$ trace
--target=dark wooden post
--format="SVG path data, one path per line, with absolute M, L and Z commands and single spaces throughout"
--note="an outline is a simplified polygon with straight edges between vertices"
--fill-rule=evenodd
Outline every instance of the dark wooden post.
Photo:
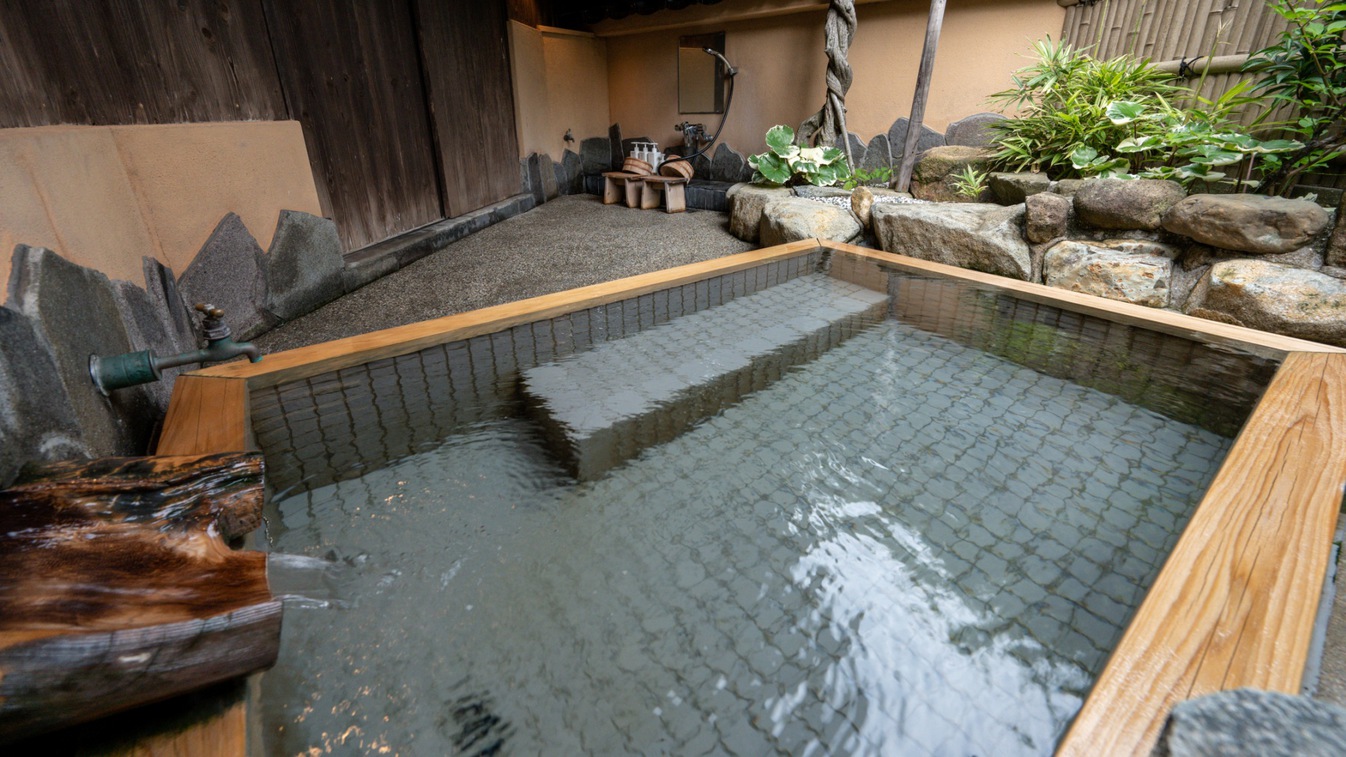
M 898 175 L 894 178 L 892 186 L 897 190 L 904 192 L 908 190 L 916 156 L 916 146 L 923 120 L 945 7 L 947 0 L 931 0 L 931 7 L 928 20 L 923 52 L 919 67 L 917 81 L 903 154 Z

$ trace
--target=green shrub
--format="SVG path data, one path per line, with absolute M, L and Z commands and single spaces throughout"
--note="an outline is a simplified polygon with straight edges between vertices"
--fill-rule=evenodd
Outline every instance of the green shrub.
M 1251 55 L 1242 71 L 1260 75 L 1253 89 L 1277 104 L 1288 104 L 1294 113 L 1290 121 L 1275 124 L 1300 137 L 1304 143 L 1286 155 L 1269 155 L 1262 160 L 1266 171 L 1258 191 L 1285 194 L 1292 190 L 1303 173 L 1320 169 L 1346 153 L 1346 3 L 1314 0 L 1312 5 L 1276 0 L 1271 7 L 1289 23 L 1277 43 Z
M 852 190 L 860 186 L 887 186 L 892 176 L 892 169 L 887 166 L 881 166 L 872 170 L 856 169 L 842 183 L 843 189 Z
M 802 148 L 794 143 L 794 131 L 789 126 L 777 125 L 767 131 L 765 139 L 768 148 L 766 152 L 748 157 L 748 163 L 755 171 L 753 182 L 792 186 L 806 183 L 818 186 L 831 186 L 852 176 L 843 151 L 835 147 Z
M 1259 160 L 1303 147 L 1293 140 L 1259 140 L 1246 133 L 1231 120 L 1236 109 L 1258 100 L 1245 94 L 1250 85 L 1241 83 L 1214 100 L 1197 97 L 1189 89 L 1173 84 L 1173 76 L 1126 55 L 1102 62 L 1068 45 L 1047 40 L 1035 44 L 1038 62 L 1013 74 L 1014 88 L 992 95 L 991 100 L 1022 109 L 1018 116 L 993 125 L 997 131 L 995 165 L 1010 170 L 1040 170 L 1057 179 L 1097 177 L 1173 179 L 1187 186 L 1225 178 L 1226 172 L 1218 169 L 1232 165 L 1240 185 Z M 1173 104 L 1179 97 L 1194 96 L 1199 108 L 1182 108 Z

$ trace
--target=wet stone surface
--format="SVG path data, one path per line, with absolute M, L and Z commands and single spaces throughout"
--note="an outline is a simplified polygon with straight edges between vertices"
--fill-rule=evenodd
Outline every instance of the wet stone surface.
M 886 320 L 673 440 L 650 449 L 598 481 L 575 485 L 525 420 L 497 419 L 380 470 L 281 501 L 269 527 L 273 550 L 329 559 L 332 594 L 289 601 L 280 662 L 264 679 L 267 751 L 296 754 L 313 748 L 427 753 L 718 753 L 1048 754 L 1077 708 L 1229 445 L 1223 437 Z

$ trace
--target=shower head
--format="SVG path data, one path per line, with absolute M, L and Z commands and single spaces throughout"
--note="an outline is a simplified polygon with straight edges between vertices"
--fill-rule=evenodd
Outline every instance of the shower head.
M 703 47 L 702 51 L 719 59 L 724 65 L 726 70 L 725 72 L 727 76 L 732 77 L 736 75 L 737 69 L 730 64 L 723 54 L 709 47 Z

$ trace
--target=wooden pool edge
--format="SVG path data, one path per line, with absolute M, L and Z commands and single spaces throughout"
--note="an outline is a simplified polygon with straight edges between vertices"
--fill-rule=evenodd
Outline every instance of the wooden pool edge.
M 1283 359 L 1281 367 L 1239 437 L 1060 746 L 1059 754 L 1149 754 L 1170 708 L 1178 701 L 1213 691 L 1249 686 L 1298 694 L 1330 553 L 1330 542 L 1346 478 L 1346 413 L 1337 407 L 1346 396 L 1346 351 L 1335 347 L 839 243 L 805 240 L 440 318 L 266 356 L 260 363 L 228 363 L 184 374 L 176 384 L 156 454 L 198 454 L 251 448 L 249 397 L 251 391 L 583 309 L 820 250 L 856 255 L 908 273 L 961 280 L 1028 300 L 1136 326 Z M 237 745 L 241 720 L 235 714 L 197 727 L 226 730 Z

